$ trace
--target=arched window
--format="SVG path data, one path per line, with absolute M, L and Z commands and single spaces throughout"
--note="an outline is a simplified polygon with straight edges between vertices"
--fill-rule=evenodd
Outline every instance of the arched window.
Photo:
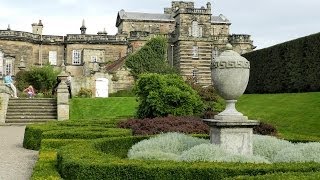
M 203 35 L 202 30 L 203 30 L 202 26 L 199 25 L 197 21 L 193 21 L 192 23 L 192 27 L 189 27 L 189 36 L 198 37 L 202 37 L 202 33 Z
M 195 37 L 199 37 L 199 26 L 197 21 L 193 21 L 192 24 L 192 36 Z

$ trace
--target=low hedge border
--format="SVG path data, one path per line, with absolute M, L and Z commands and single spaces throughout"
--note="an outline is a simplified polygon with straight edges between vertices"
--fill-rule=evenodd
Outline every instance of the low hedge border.
M 58 180 L 62 179 L 60 175 L 56 169 L 57 157 L 57 152 L 54 150 L 41 150 L 39 154 L 39 158 L 33 169 L 33 172 L 31 178 L 33 180 L 40 180 L 47 179 L 54 180 Z
M 254 176 L 243 176 L 233 177 L 232 180 L 236 179 L 239 180 L 253 180 L 251 179 L 258 180 L 262 180 L 279 179 L 293 180 L 310 179 L 320 179 L 320 172 L 292 172 L 288 173 L 279 173 L 269 174 Z M 231 180 L 231 178 L 229 179 Z
M 45 179 L 56 180 L 60 180 L 62 179 L 56 167 L 57 165 L 57 149 L 58 149 L 63 146 L 78 143 L 82 143 L 88 140 L 80 139 L 43 139 L 41 143 L 41 149 L 39 153 L 39 158 L 34 167 L 31 179 L 34 180 L 41 180 Z
M 106 138 L 88 141 L 81 144 L 68 145 L 61 148 L 58 152 L 57 159 L 59 172 L 62 178 L 67 179 L 219 179 L 244 175 L 252 176 L 261 175 L 269 173 L 307 172 L 320 171 L 320 163 L 286 163 L 264 164 L 236 163 L 219 163 L 197 162 L 190 163 L 186 162 L 160 161 L 126 160 L 126 154 L 129 148 L 135 143 L 148 137 L 115 137 L 113 138 Z
M 128 136 L 132 135 L 132 130 L 126 129 L 114 128 L 114 125 L 108 125 L 104 126 L 89 124 L 80 125 L 80 123 L 75 123 L 69 122 L 67 123 L 53 123 L 43 124 L 27 125 L 25 129 L 24 139 L 23 143 L 23 147 L 27 149 L 38 150 L 40 149 L 42 139 L 92 139 L 106 137 L 124 136 Z

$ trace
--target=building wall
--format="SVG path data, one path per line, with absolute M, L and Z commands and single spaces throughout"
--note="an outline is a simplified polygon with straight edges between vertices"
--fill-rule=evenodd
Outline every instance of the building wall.
M 72 51 L 75 50 L 79 50 L 83 51 L 85 49 L 98 50 L 102 50 L 105 52 L 104 57 L 104 61 L 107 62 L 112 62 L 116 60 L 120 57 L 126 56 L 127 52 L 127 45 L 121 45 L 103 44 L 68 44 L 66 47 L 66 52 L 67 64 L 70 65 L 72 64 Z
M 124 20 L 120 25 L 118 28 L 120 29 L 119 31 L 126 34 L 130 35 L 130 32 L 135 31 L 143 31 L 148 32 L 151 34 L 166 34 L 171 33 L 174 29 L 174 22 L 161 22 L 143 21 L 136 21 Z

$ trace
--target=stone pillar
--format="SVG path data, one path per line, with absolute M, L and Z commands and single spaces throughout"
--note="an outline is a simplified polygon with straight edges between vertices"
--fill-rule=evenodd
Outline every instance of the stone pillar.
M 9 99 L 11 95 L 11 89 L 7 86 L 4 84 L 2 79 L 0 79 L 0 125 L 5 123 L 6 116 L 7 110 Z
M 69 96 L 68 87 L 66 83 L 66 79 L 67 81 L 68 74 L 65 73 L 65 71 L 61 71 L 63 72 L 58 75 L 58 78 L 62 79 L 57 89 L 57 117 L 59 121 L 68 120 L 69 118 Z

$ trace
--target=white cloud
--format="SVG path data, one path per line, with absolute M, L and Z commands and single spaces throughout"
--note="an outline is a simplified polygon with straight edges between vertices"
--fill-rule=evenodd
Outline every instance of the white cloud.
M 59 0 L 59 3 L 63 5 L 70 5 L 75 4 L 79 1 L 77 0 Z

